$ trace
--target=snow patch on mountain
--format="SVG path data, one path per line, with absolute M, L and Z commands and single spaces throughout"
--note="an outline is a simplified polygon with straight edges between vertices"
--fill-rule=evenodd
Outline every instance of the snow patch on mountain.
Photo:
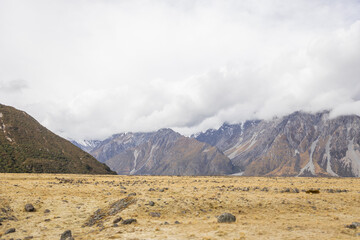
M 317 143 L 319 139 L 318 139 L 314 141 L 311 146 L 311 151 L 309 161 L 305 166 L 305 167 L 301 169 L 299 174 L 297 175 L 299 176 L 303 174 L 305 170 L 306 171 L 310 171 L 313 176 L 317 175 L 315 173 L 315 169 L 313 161 L 313 154 L 315 150 Z
M 354 139 L 350 140 L 348 145 L 348 149 L 346 153 L 346 158 L 349 159 L 351 165 L 352 171 L 353 174 L 357 177 L 359 177 L 360 175 L 360 154 L 359 150 L 355 150 L 354 147 Z
M 331 167 L 331 161 L 330 146 L 332 138 L 332 137 L 331 135 L 327 142 L 325 149 L 325 152 L 327 160 L 326 170 L 331 176 L 335 176 L 338 177 L 338 175 L 334 172 L 333 171 Z
M 136 149 L 135 148 L 133 155 L 134 153 L 134 164 L 133 169 L 130 171 L 130 175 L 132 175 L 136 172 L 137 160 L 139 153 L 140 152 Z

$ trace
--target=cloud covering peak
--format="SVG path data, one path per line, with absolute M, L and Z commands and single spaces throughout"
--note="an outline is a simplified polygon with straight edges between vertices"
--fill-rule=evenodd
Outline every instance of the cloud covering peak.
M 222 122 L 238 122 L 253 118 L 267 119 L 300 110 L 315 112 L 332 108 L 332 115 L 351 114 L 360 114 L 360 1 L 280 1 L 276 0 L 236 1 L 167 1 L 163 0 L 151 1 L 7 1 L 0 1 L 0 102 L 20 108 L 30 113 L 48 128 L 63 136 L 76 139 L 103 138 L 114 133 L 126 131 L 150 131 L 165 127 L 171 127 L 185 134 L 220 126 Z

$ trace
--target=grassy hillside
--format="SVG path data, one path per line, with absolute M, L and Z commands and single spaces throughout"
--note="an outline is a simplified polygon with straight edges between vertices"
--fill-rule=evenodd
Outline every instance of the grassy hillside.
M 115 174 L 105 165 L 100 163 L 90 155 L 75 146 L 68 141 L 56 135 L 41 125 L 33 118 L 26 113 L 11 107 L 0 104 L 0 172 L 53 173 L 69 173 L 104 174 Z

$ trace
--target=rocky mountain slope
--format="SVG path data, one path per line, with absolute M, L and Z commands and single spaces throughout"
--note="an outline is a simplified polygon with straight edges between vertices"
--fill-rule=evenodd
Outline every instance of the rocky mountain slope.
M 89 152 L 99 160 L 106 163 L 110 168 L 119 174 L 142 175 L 224 175 L 233 173 L 235 169 L 230 160 L 221 152 L 217 148 L 205 143 L 200 142 L 195 139 L 185 137 L 177 133 L 170 129 L 162 129 L 156 132 L 144 133 L 127 133 L 117 134 L 107 139 Z
M 142 144 L 150 139 L 155 133 L 149 132 L 151 133 L 133 133 L 129 132 L 131 133 L 126 133 L 116 134 L 106 139 L 88 152 L 101 162 L 105 162 L 109 159 L 115 156 L 128 149 L 133 148 Z
M 196 134 L 196 139 L 200 141 L 205 142 L 217 147 L 229 157 L 234 165 L 238 167 L 242 170 L 244 175 L 254 176 L 327 176 L 360 177 L 360 117 L 355 115 L 349 116 L 343 116 L 333 119 L 329 119 L 329 112 L 324 112 L 315 114 L 311 114 L 302 112 L 296 112 L 290 115 L 270 121 L 250 121 L 240 124 L 225 124 L 217 130 L 212 129 L 200 134 Z
M 26 113 L 11 107 L 0 104 L 0 172 L 17 172 L 56 173 L 73 173 L 96 174 L 115 174 L 106 165 L 99 162 L 89 154 L 76 147 L 68 141 L 56 135 L 41 125 L 33 118 Z

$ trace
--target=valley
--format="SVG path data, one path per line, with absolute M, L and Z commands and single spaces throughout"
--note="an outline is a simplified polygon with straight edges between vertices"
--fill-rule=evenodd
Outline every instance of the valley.
M 349 226 L 354 222 L 360 222 L 360 178 L 311 178 L 297 177 L 293 178 L 271 177 L 238 177 L 141 176 L 87 175 L 59 174 L 22 174 L 0 173 L 0 239 L 60 239 L 61 234 L 67 230 L 71 230 L 74 239 L 234 239 L 359 239 L 360 229 Z M 223 213 L 231 213 L 237 218 L 234 223 L 218 223 L 216 217 Z M 24 208 L 29 202 L 35 207 L 35 212 L 26 212 Z M 130 224 L 123 224 L 127 218 L 137 220 Z M 12 233 L 4 234 L 12 228 L 16 230 Z M 113 220 L 123 218 L 115 224 Z

